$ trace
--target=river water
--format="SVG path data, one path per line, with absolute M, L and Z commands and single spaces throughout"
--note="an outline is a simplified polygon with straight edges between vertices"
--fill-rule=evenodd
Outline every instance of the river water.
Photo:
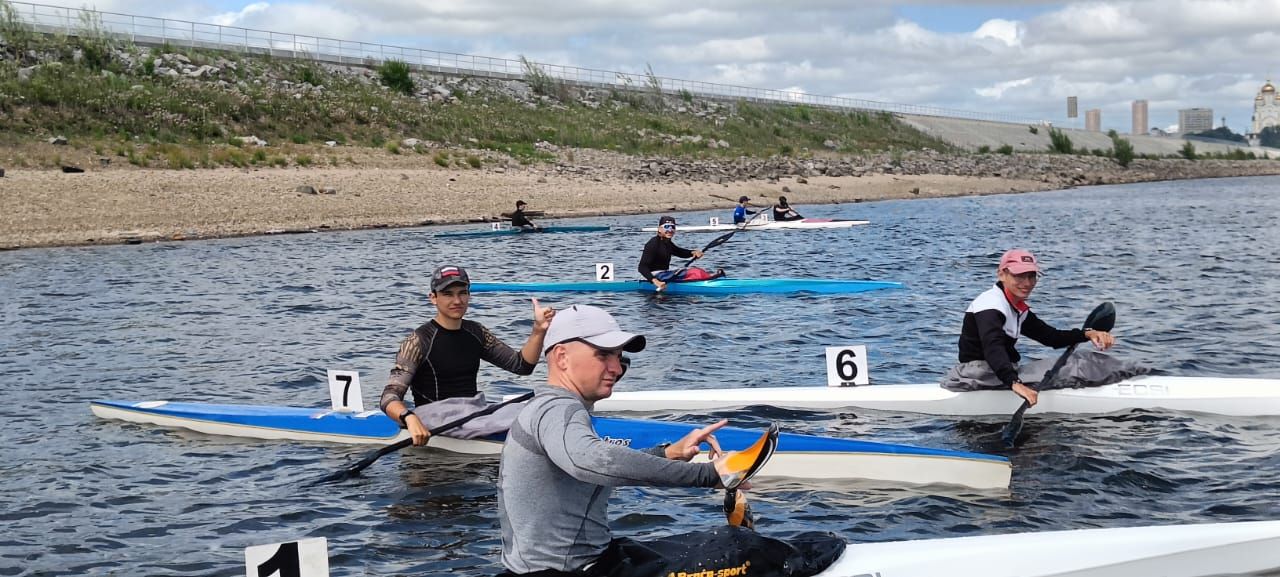
M 401 338 L 434 313 L 424 294 L 431 269 L 446 262 L 467 266 L 475 280 L 590 279 L 596 262 L 614 262 L 629 276 L 655 216 L 579 219 L 572 224 L 612 224 L 624 231 L 511 238 L 434 239 L 432 227 L 141 245 L 42 249 L 0 253 L 0 290 L 5 324 L 0 357 L 4 459 L 0 477 L 0 575 L 244 575 L 244 547 L 309 537 L 327 537 L 332 575 L 488 575 L 499 571 L 494 461 L 420 450 L 385 457 L 356 479 L 316 488 L 306 484 L 365 455 L 369 448 L 242 440 L 95 419 L 87 404 L 95 398 L 327 406 L 326 368 L 354 369 L 363 374 L 365 405 L 374 407 Z M 992 280 L 999 253 L 1015 245 L 1035 251 L 1048 270 L 1031 301 L 1040 316 L 1059 327 L 1076 326 L 1098 301 L 1111 300 L 1118 309 L 1116 354 L 1176 375 L 1280 377 L 1280 231 L 1280 178 L 1243 178 L 1111 186 L 1030 194 L 799 207 L 806 216 L 869 219 L 874 224 L 849 230 L 744 233 L 708 253 L 707 263 L 741 277 L 809 276 L 903 281 L 908 289 L 841 296 L 658 297 L 638 294 L 542 295 L 548 304 L 591 303 L 609 308 L 626 328 L 649 337 L 620 388 L 816 385 L 825 383 L 824 346 L 867 344 L 874 383 L 934 382 L 953 360 L 962 311 Z M 1011 490 L 992 492 L 860 482 L 759 482 L 752 501 L 762 531 L 783 536 L 817 528 L 839 532 L 855 542 L 1061 529 L 1280 518 L 1280 420 L 1134 411 L 1097 417 L 1032 416 L 1023 446 L 1007 452 L 995 441 L 1004 418 L 955 419 L 868 411 L 827 413 L 756 408 L 699 415 L 653 413 L 654 418 L 706 422 L 725 416 L 741 427 L 779 420 L 786 430 L 1006 454 L 1016 465 Z M 619 489 L 611 506 L 616 534 L 644 537 L 693 530 L 721 522 L 718 497 L 705 490 Z M 470 315 L 517 347 L 532 325 L 527 295 L 477 294 Z M 546 376 L 514 377 L 485 365 L 480 376 L 493 394 L 521 391 Z M 699 247 L 715 235 L 679 233 L 677 243 Z M 1032 358 L 1055 354 L 1029 341 L 1020 348 Z M 679 214 L 684 223 L 704 222 L 711 212 Z

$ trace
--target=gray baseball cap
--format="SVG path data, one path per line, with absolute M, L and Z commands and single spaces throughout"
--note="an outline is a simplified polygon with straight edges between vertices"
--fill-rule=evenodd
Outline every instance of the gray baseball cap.
M 555 345 L 578 339 L 598 348 L 607 349 L 621 348 L 626 351 L 634 353 L 642 351 L 647 344 L 644 336 L 622 331 L 615 319 L 606 310 L 590 305 L 573 305 L 565 309 L 557 311 L 544 339 L 544 353 Z
M 430 287 L 432 292 L 438 292 L 454 284 L 461 284 L 468 287 L 470 283 L 468 274 L 462 267 L 452 266 L 441 266 L 435 270 L 432 276 Z

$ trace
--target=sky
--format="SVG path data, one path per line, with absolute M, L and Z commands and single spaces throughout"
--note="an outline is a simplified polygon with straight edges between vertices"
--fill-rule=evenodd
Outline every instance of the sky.
M 574 2 L 532 0 L 43 0 L 40 4 L 100 10 L 346 40 L 353 40 L 450 52 L 639 73 L 650 67 L 657 76 L 998 114 L 1082 128 L 1085 109 L 1101 108 L 1104 129 L 1131 130 L 1131 101 L 1147 99 L 1151 127 L 1177 125 L 1177 109 L 1207 106 L 1235 132 L 1249 131 L 1254 97 L 1271 74 L 1280 74 L 1280 0 L 1143 0 L 1087 2 L 937 0 L 907 3 L 872 0 L 578 0 Z M 1066 118 L 1066 97 L 1078 96 L 1080 119 Z

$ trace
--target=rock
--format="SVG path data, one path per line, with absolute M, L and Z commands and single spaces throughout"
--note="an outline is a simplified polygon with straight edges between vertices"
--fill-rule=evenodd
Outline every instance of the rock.
M 330 148 L 338 146 L 336 141 L 329 140 L 331 141 L 325 141 L 325 146 Z
M 539 177 L 536 182 L 541 184 L 545 184 L 548 180 L 544 177 Z M 3 172 L 4 171 L 0 170 L 0 176 L 3 176 Z
M 502 167 L 498 167 L 494 169 L 493 168 L 493 172 L 499 174 L 504 174 L 506 171 L 506 169 Z
M 5 172 L 3 168 L 0 168 L 0 178 L 3 178 L 5 174 Z
M 25 82 L 29 81 L 35 72 L 40 66 L 37 65 L 28 67 L 18 69 L 18 78 L 20 82 Z
M 337 188 L 330 186 L 324 186 L 319 189 L 319 193 L 322 194 L 333 195 L 337 194 Z
M 916 187 L 912 189 L 911 192 L 914 195 L 919 195 L 920 193 L 920 189 L 917 187 Z
M 315 195 L 318 194 L 317 190 L 313 187 L 309 185 L 303 185 L 295 188 L 295 193 Z
M 63 146 L 68 145 L 68 140 L 63 136 L 60 135 L 55 137 L 48 139 L 48 143 L 52 145 L 61 145 Z
M 78 173 L 85 173 L 84 169 L 79 167 L 68 165 L 62 165 L 61 169 L 63 173 L 69 173 L 73 174 Z
M 241 136 L 237 137 L 243 145 L 251 145 L 257 147 L 264 147 L 268 146 L 268 142 L 253 135 L 248 136 Z
M 825 147 L 832 150 L 837 150 L 840 146 L 838 142 L 833 140 L 827 139 L 829 140 L 824 140 L 823 145 Z
M 781 191 L 784 193 L 790 193 L 792 192 L 790 188 L 787 186 L 782 186 Z
M 718 141 L 719 148 L 727 149 L 730 148 L 730 144 L 726 141 L 722 139 Z
M 808 184 L 808 182 L 806 178 L 801 177 L 796 180 L 797 184 Z
M 111 158 L 103 157 L 99 157 L 98 160 L 100 164 L 100 166 L 105 167 L 109 166 L 111 162 Z
M 405 138 L 400 143 L 403 148 L 408 148 L 412 149 L 417 147 L 421 142 L 421 140 L 414 138 Z
M 719 141 L 712 139 L 707 139 L 707 147 L 710 149 L 719 149 Z
M 145 87 L 142 85 L 132 85 L 130 88 L 131 91 L 144 91 Z

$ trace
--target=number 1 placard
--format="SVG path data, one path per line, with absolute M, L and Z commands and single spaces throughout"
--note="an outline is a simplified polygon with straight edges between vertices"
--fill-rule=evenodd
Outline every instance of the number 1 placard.
M 322 537 L 291 542 L 256 546 L 245 548 L 246 573 L 247 577 L 329 577 L 327 553 L 327 540 Z

